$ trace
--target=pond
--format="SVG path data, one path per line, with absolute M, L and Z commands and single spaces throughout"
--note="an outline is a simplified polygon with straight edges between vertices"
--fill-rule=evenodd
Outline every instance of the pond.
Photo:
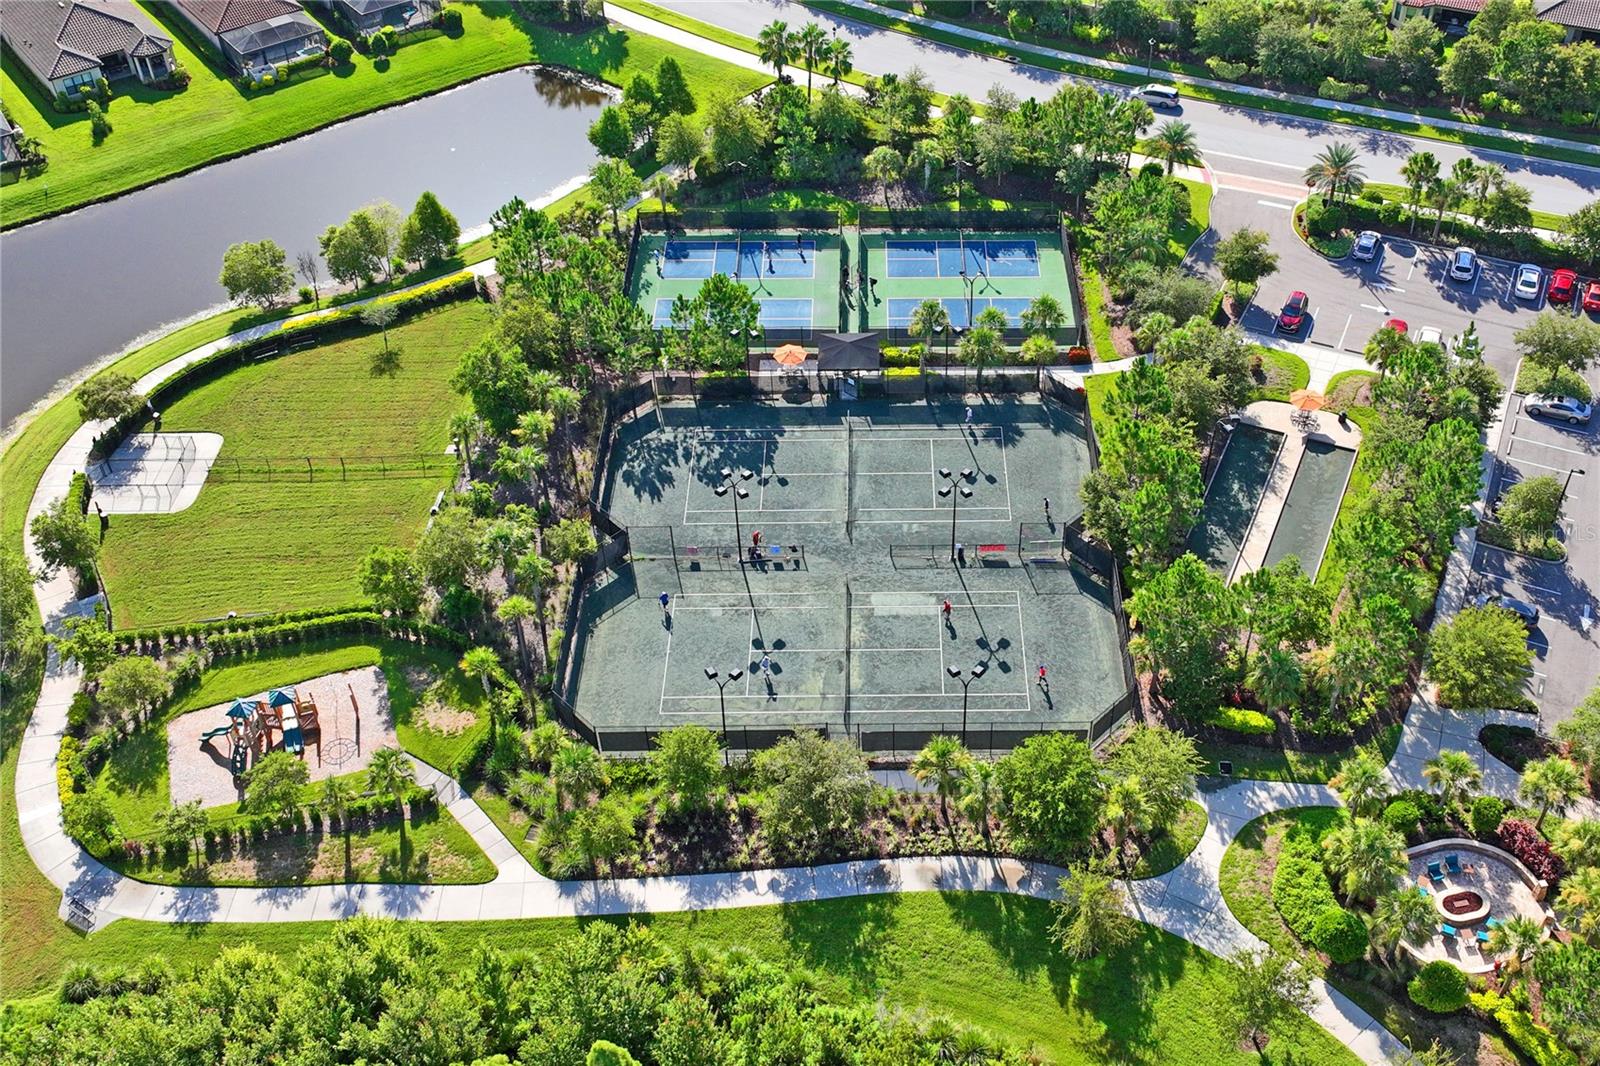
M 597 156 L 585 134 L 607 98 L 602 92 L 548 73 L 524 68 L 484 78 L 442 94 L 360 118 L 94 206 L 8 232 L 0 238 L 0 422 L 8 423 L 50 392 L 56 383 L 157 329 L 206 312 L 227 300 L 217 279 L 224 250 L 235 241 L 274 238 L 290 255 L 317 248 L 316 236 L 361 205 L 385 198 L 407 211 L 422 190 L 432 190 L 466 228 L 484 224 L 494 210 L 515 194 L 530 200 L 552 193 L 586 172 Z

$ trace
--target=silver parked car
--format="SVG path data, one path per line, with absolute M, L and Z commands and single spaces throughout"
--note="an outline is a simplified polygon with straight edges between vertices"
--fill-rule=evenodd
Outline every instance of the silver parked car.
M 1536 607 L 1526 602 L 1508 595 L 1503 592 L 1496 591 L 1480 594 L 1474 600 L 1476 607 L 1495 606 L 1508 610 L 1517 615 L 1530 630 L 1539 623 L 1540 613 Z
M 1566 421 L 1570 424 L 1587 424 L 1592 416 L 1592 405 L 1572 397 L 1552 395 L 1532 395 L 1525 400 L 1523 407 L 1524 413 Z
M 1368 230 L 1360 233 L 1356 240 L 1351 253 L 1355 259 L 1369 261 L 1375 258 L 1382 246 L 1381 235 L 1374 231 Z
M 1478 263 L 1475 252 L 1470 248 L 1462 246 L 1456 249 L 1453 254 L 1449 268 L 1449 275 L 1452 279 L 1464 282 L 1473 280 L 1477 271 Z
M 1525 263 L 1518 267 L 1516 271 L 1513 290 L 1516 298 L 1527 301 L 1535 301 L 1539 298 L 1543 284 L 1543 271 L 1538 265 Z

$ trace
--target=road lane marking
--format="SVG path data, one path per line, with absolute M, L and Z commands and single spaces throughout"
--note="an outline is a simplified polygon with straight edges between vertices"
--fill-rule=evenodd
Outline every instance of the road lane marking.
M 1258 163 L 1279 168 L 1297 171 L 1303 171 L 1303 167 L 1299 165 L 1261 159 L 1254 157 L 1207 149 L 1205 153 L 1208 156 L 1214 156 Z
M 1279 201 L 1263 199 L 1258 199 L 1257 203 L 1263 206 L 1287 211 L 1293 209 L 1293 204 Z
M 1383 315 L 1389 315 L 1390 311 L 1386 307 L 1367 304 L 1360 304 L 1361 308 L 1371 310 Z

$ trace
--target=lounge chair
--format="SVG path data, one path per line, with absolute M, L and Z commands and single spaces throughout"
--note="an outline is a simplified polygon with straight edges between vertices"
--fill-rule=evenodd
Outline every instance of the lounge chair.
M 1427 870 L 1430 880 L 1436 883 L 1442 883 L 1445 879 L 1443 871 L 1439 862 L 1436 861 L 1427 863 Z
M 1451 874 L 1460 875 L 1463 871 L 1457 854 L 1447 854 L 1444 858 L 1445 867 Z
M 1475 933 L 1475 939 L 1481 944 L 1487 944 L 1490 939 L 1490 934 L 1482 930 L 1477 930 Z
M 1500 927 L 1501 923 L 1497 918 L 1491 916 L 1486 918 L 1486 926 L 1491 929 Z
M 1459 930 L 1451 924 L 1442 924 L 1440 927 L 1440 932 L 1442 936 L 1450 937 L 1454 938 L 1459 937 Z
M 1431 896 L 1430 890 L 1424 886 L 1419 886 L 1418 891 L 1419 895 L 1426 898 Z

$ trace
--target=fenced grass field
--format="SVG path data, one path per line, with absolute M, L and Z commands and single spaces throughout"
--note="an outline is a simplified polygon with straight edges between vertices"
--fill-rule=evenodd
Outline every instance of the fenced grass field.
M 385 347 L 378 333 L 363 334 L 235 369 L 195 387 L 163 411 L 162 431 L 209 431 L 225 437 L 214 477 L 206 483 L 194 505 L 173 515 L 115 515 L 104 538 L 100 566 L 118 628 L 178 623 L 225 615 L 338 605 L 361 599 L 355 573 L 360 559 L 375 545 L 412 545 L 424 527 L 433 498 L 448 484 L 454 465 L 447 454 L 449 417 L 466 404 L 448 385 L 462 352 L 486 329 L 492 313 L 485 304 L 467 301 L 427 312 L 387 331 L 392 366 L 375 359 Z M 413 456 L 408 476 L 377 476 L 361 456 Z M 229 477 L 231 471 L 262 471 L 270 466 L 283 471 L 282 476 Z M 338 476 L 340 455 L 368 476 Z M 293 457 L 312 457 L 296 471 Z

